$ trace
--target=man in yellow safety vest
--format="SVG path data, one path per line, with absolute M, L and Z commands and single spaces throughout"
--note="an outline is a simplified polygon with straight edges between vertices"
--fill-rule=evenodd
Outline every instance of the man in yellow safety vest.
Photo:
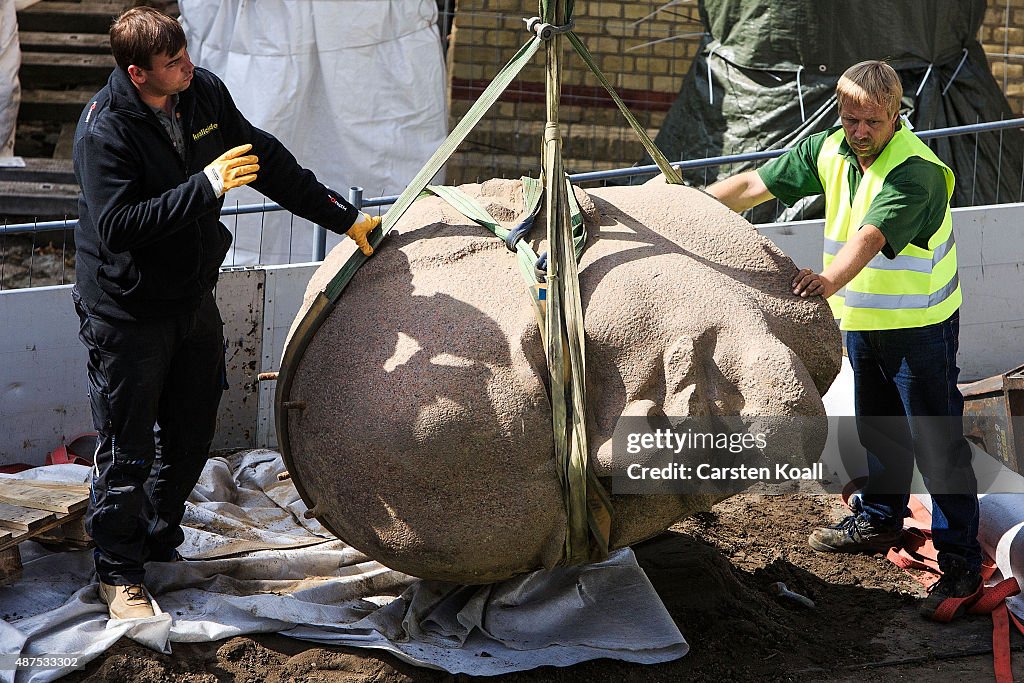
M 969 446 L 962 433 L 963 397 L 956 385 L 959 369 L 956 364 L 961 295 L 949 202 L 954 186 L 953 172 L 899 120 L 899 106 L 903 91 L 897 73 L 885 62 L 867 61 L 851 66 L 838 81 L 837 96 L 841 125 L 811 136 L 763 167 L 722 180 L 706 190 L 738 213 L 775 197 L 788 205 L 805 196 L 825 195 L 826 220 L 822 271 L 799 270 L 792 283 L 795 295 L 827 297 L 842 330 L 854 375 L 858 436 L 868 455 L 869 480 L 853 505 L 853 514 L 834 526 L 813 531 L 808 541 L 813 549 L 826 552 L 877 552 L 899 545 L 915 460 L 932 498 L 932 530 L 942 576 L 920 609 L 929 618 L 946 598 L 971 596 L 981 588 L 977 490 Z

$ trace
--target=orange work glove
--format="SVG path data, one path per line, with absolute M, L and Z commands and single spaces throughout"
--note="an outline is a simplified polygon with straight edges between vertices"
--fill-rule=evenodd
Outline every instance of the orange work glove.
M 355 241 L 364 255 L 369 256 L 373 254 L 373 249 L 370 245 L 367 239 L 367 234 L 381 224 L 381 217 L 372 217 L 364 212 L 361 212 L 355 223 L 345 232 L 349 237 Z
M 244 155 L 252 148 L 252 144 L 245 144 L 231 149 L 224 153 L 204 168 L 204 172 L 210 181 L 217 197 L 221 196 L 229 190 L 253 182 L 257 177 L 256 173 L 259 169 L 257 155 Z

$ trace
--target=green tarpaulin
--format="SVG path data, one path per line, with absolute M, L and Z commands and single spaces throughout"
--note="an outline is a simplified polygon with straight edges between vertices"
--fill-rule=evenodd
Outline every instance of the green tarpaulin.
M 701 0 L 700 13 L 706 32 L 702 47 L 655 141 L 670 159 L 681 160 L 782 148 L 837 123 L 834 89 L 844 69 L 865 59 L 886 59 L 899 72 L 905 89 L 902 110 L 917 131 L 1014 118 L 977 39 L 986 8 L 986 0 L 861 0 L 855 3 L 827 0 Z M 943 138 L 928 142 L 941 158 L 953 168 L 958 179 L 953 206 L 979 205 L 1021 200 L 1024 135 L 1019 129 Z M 820 200 L 787 210 L 775 201 L 758 208 L 752 219 L 756 222 L 820 217 Z M 751 163 L 685 173 L 687 181 L 698 186 L 756 165 Z

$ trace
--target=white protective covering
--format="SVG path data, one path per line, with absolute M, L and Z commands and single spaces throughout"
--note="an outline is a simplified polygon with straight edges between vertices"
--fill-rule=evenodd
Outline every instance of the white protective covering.
M 190 561 L 147 564 L 147 583 L 163 612 L 148 619 L 107 621 L 106 606 L 99 601 L 91 551 L 48 553 L 33 542 L 22 543 L 24 578 L 0 589 L 0 655 L 77 655 L 81 664 L 96 658 L 124 635 L 159 652 L 171 652 L 172 643 L 213 641 L 247 633 L 273 632 L 313 642 L 387 650 L 405 661 L 454 673 L 493 675 L 546 665 L 565 666 L 600 657 L 640 663 L 665 662 L 684 656 L 689 647 L 629 549 L 618 551 L 602 563 L 529 574 L 489 586 L 466 586 L 417 580 L 389 569 L 326 534 L 318 522 L 302 517 L 306 509 L 291 482 L 277 480 L 284 467 L 279 453 L 259 449 L 209 461 L 186 507 L 186 541 L 179 549 Z M 90 469 L 79 464 L 36 468 L 14 476 L 80 482 L 88 480 Z M 0 666 L 0 682 L 52 681 L 69 671 L 56 669 L 5 670 Z
M 283 0 L 275 2 L 180 0 L 178 4 L 193 63 L 211 70 L 224 80 L 240 111 L 255 125 L 281 139 L 302 165 L 313 170 L 324 184 L 347 196 L 349 186 L 363 186 L 365 198 L 399 194 L 446 137 L 445 70 L 434 0 Z M 310 261 L 313 248 L 311 224 L 282 212 L 265 216 L 262 239 L 260 215 L 225 222 L 235 233 L 235 248 L 228 254 L 224 265 L 265 264 Z M 264 197 L 250 188 L 239 188 L 226 195 L 226 206 L 263 203 Z M 342 238 L 328 233 L 327 252 Z
M 21 96 L 21 90 L 18 75 L 21 62 L 21 56 L 16 15 L 16 0 L 0 0 L 0 158 L 14 156 L 15 132 Z

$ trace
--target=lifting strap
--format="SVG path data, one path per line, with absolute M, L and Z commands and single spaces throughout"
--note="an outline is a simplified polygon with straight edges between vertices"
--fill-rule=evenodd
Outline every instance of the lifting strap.
M 543 196 L 543 184 L 538 180 L 524 175 L 521 179 L 523 193 L 524 209 L 520 222 L 511 229 L 506 229 L 474 198 L 456 187 L 448 186 L 428 185 L 422 195 L 434 194 L 448 202 L 451 206 L 504 241 L 509 250 L 516 253 L 521 272 L 528 286 L 539 285 L 546 277 L 547 253 L 538 255 L 524 239 L 531 229 L 540 210 L 540 201 Z M 578 264 L 588 239 L 583 216 L 570 182 L 566 177 L 567 196 L 569 200 L 574 252 Z

